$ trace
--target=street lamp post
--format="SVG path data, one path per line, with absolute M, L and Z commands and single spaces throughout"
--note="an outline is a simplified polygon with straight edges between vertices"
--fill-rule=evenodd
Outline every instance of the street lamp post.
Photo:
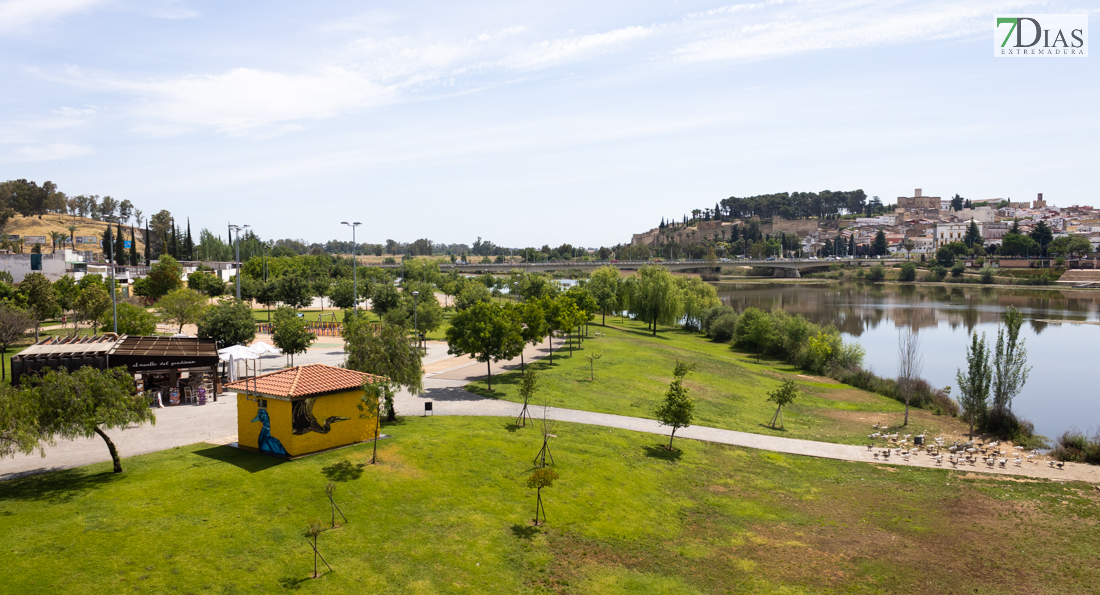
M 357 248 L 355 236 L 355 228 L 361 224 L 361 222 L 352 222 L 350 223 L 345 221 L 340 224 L 348 225 L 352 229 L 353 235 L 353 304 L 354 312 L 357 312 L 357 307 L 358 303 L 357 292 L 356 253 Z
M 236 284 L 236 296 L 237 300 L 241 300 L 241 273 L 239 249 L 239 231 L 246 228 L 250 228 L 250 225 L 236 225 L 230 224 L 229 229 L 236 232 L 235 245 Z
M 111 240 L 108 247 L 109 255 L 109 263 L 111 270 L 111 288 L 112 304 L 113 326 L 113 331 L 116 336 L 118 332 L 117 325 L 117 305 L 116 284 L 115 265 L 113 251 L 113 246 L 114 242 L 113 235 L 111 235 Z M 110 227 L 111 219 L 108 222 L 108 232 L 110 232 Z

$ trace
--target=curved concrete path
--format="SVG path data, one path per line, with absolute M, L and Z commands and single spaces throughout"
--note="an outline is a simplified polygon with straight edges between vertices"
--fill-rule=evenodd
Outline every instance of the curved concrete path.
M 515 421 L 522 404 L 482 397 L 465 390 L 466 384 L 484 377 L 486 366 L 467 357 L 450 357 L 443 342 L 429 342 L 424 360 L 424 393 L 414 396 L 403 390 L 396 395 L 395 406 L 402 417 L 424 415 L 424 402 L 432 401 L 434 415 L 485 416 Z M 222 444 L 236 440 L 236 411 L 234 398 L 222 398 L 218 403 L 200 407 L 185 406 L 156 410 L 158 423 L 155 427 L 147 425 L 111 434 L 123 457 L 128 457 L 204 441 Z M 916 455 L 905 463 L 896 455 L 887 463 L 876 459 L 866 447 L 771 436 L 700 426 L 692 426 L 678 431 L 676 437 L 791 454 L 857 462 L 933 468 L 938 467 L 928 455 Z M 62 442 L 46 449 L 46 457 L 18 455 L 14 458 L 0 460 L 0 480 L 26 475 L 109 460 L 108 451 L 99 438 Z M 983 464 L 958 466 L 957 471 L 1071 481 L 1083 481 L 1100 484 L 1100 467 L 1069 463 L 1062 469 L 1052 468 L 1045 461 L 1040 464 L 1025 463 L 1020 467 L 990 468 Z M 550 407 L 545 413 L 551 419 L 669 436 L 669 429 L 660 425 L 656 420 Z M 312 363 L 341 364 L 344 353 L 338 339 L 325 337 L 307 353 L 296 358 L 296 364 Z M 545 357 L 549 351 L 545 343 L 525 350 L 524 357 L 528 362 Z M 493 375 L 520 367 L 520 359 L 492 364 Z M 283 356 L 264 357 L 264 368 L 283 366 Z M 542 407 L 532 406 L 529 411 L 536 420 L 543 415 Z M 943 468 L 953 468 L 945 461 Z

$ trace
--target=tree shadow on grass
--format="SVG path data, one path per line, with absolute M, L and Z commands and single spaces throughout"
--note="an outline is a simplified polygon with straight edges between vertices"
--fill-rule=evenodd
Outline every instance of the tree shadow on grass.
M 111 472 L 90 473 L 83 469 L 67 469 L 37 475 L 25 476 L 9 480 L 0 484 L 0 501 L 9 500 L 48 501 L 55 503 L 67 502 L 92 490 L 107 486 L 124 478 L 126 473 L 118 474 Z
M 519 539 L 530 540 L 535 536 L 541 533 L 539 527 L 515 524 L 511 528 L 513 535 Z
M 309 577 L 299 578 L 293 577 L 286 577 L 279 579 L 278 584 L 284 589 L 293 591 L 300 590 L 303 582 L 304 583 L 312 579 Z
M 761 423 L 758 426 L 765 429 L 777 432 L 781 432 L 786 433 L 787 431 L 784 426 L 773 427 L 769 424 Z
M 194 454 L 214 460 L 230 464 L 250 473 L 254 473 L 266 470 L 287 462 L 285 459 L 275 457 L 258 452 L 253 452 L 226 446 L 219 446 L 195 451 Z
M 646 457 L 658 459 L 673 462 L 679 461 L 682 456 L 682 451 L 678 449 L 670 450 L 663 444 L 659 445 L 644 446 L 643 449 Z
M 353 464 L 346 460 L 322 468 L 321 473 L 328 479 L 332 481 L 343 482 L 351 481 L 359 479 L 363 474 L 366 464 L 361 463 Z
M 520 429 L 523 429 L 525 426 L 518 425 L 514 423 L 509 423 L 504 426 L 504 429 L 511 433 L 514 433 Z

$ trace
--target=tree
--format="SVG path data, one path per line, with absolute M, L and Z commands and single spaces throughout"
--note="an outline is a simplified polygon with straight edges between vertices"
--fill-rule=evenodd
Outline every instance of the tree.
M 183 268 L 176 259 L 167 254 L 162 254 L 155 264 L 151 267 L 148 276 L 144 279 L 140 279 L 134 283 L 134 291 L 136 295 L 142 296 L 154 301 L 158 300 L 170 292 L 177 290 L 183 286 L 182 278 Z
M 371 310 L 380 317 L 384 316 L 389 310 L 399 306 L 401 301 L 401 296 L 395 287 L 388 283 L 381 283 L 374 286 L 371 293 Z
M 942 245 L 937 249 L 936 256 L 936 260 L 941 266 L 948 267 L 954 263 L 955 253 L 948 245 Z
M 905 412 L 904 425 L 908 425 L 910 401 L 923 368 L 923 357 L 920 350 L 921 342 L 919 334 L 907 325 L 899 334 L 898 357 L 898 386 L 904 399 L 906 408 Z
M 539 386 L 539 381 L 537 371 L 532 369 L 523 371 L 521 375 L 519 389 L 519 395 L 523 400 L 523 406 L 517 420 L 517 425 L 526 426 L 526 419 L 531 418 L 528 407 L 531 400 L 537 391 Z
M 683 307 L 678 286 L 670 272 L 664 267 L 647 265 L 638 270 L 637 283 L 633 289 L 631 297 L 631 311 L 639 318 L 650 325 L 653 335 L 656 336 L 658 324 L 674 325 L 681 317 Z
M 911 238 L 906 238 L 902 241 L 901 246 L 907 253 L 907 260 L 911 256 L 911 252 L 916 246 L 915 241 Z
M 307 279 L 297 274 L 289 274 L 279 277 L 275 282 L 275 290 L 277 298 L 279 302 L 294 309 L 304 308 L 312 304 L 313 292 L 311 285 Z
M 157 310 L 162 319 L 172 323 L 178 325 L 178 332 L 182 333 L 184 324 L 198 323 L 207 304 L 207 298 L 202 294 L 190 289 L 177 289 L 163 296 L 157 303 Z
M 877 264 L 871 268 L 868 275 L 868 279 L 873 282 L 881 282 L 885 280 L 885 269 L 881 264 Z
M 256 328 L 251 309 L 246 302 L 234 300 L 226 300 L 206 309 L 198 321 L 198 330 L 197 334 L 199 338 L 215 340 L 218 349 L 236 345 L 246 345 L 255 339 Z
M 963 240 L 963 243 L 967 245 L 969 248 L 973 249 L 975 245 L 981 247 L 984 242 L 979 229 L 975 221 L 971 219 Z
M 6 366 L 3 361 L 10 346 L 24 337 L 29 329 L 36 324 L 33 315 L 7 300 L 2 300 L 0 304 L 0 351 L 0 379 L 6 378 Z M 0 455 L 4 452 L 0 444 Z
M 331 567 L 319 552 L 317 545 L 317 541 L 318 537 L 324 530 L 319 519 L 309 519 L 305 528 L 304 535 L 309 542 L 314 554 L 314 565 L 313 578 L 318 578 L 317 558 L 320 556 L 322 561 L 326 564 L 330 571 L 332 571 Z
M 534 472 L 526 481 L 528 488 L 537 490 L 536 513 L 534 520 L 535 526 L 539 526 L 539 516 L 541 511 L 543 525 L 545 524 L 546 518 L 541 496 L 541 489 L 552 487 L 553 482 L 560 477 L 554 470 L 548 467 L 542 467 Z
M 488 375 L 488 387 L 491 392 L 491 362 L 512 359 L 521 353 L 525 344 L 519 325 L 513 317 L 506 316 L 501 305 L 479 302 L 467 309 L 459 312 L 451 320 L 451 326 L 446 333 L 449 355 L 470 355 L 480 362 L 486 363 Z
M 118 333 L 122 335 L 137 336 L 150 336 L 156 334 L 156 317 L 144 307 L 124 302 L 119 302 L 117 306 Z M 106 310 L 99 320 L 101 327 L 105 329 L 113 328 L 113 319 Z
M 1047 246 L 1053 241 L 1053 232 L 1046 222 L 1040 220 L 1033 228 L 1029 235 L 1038 245 L 1045 255 Z
M 393 385 L 386 379 L 378 377 L 368 377 L 363 380 L 362 387 L 364 391 L 361 401 L 357 406 L 360 411 L 360 419 L 367 419 L 374 418 L 375 424 L 371 464 L 377 464 L 377 443 L 380 437 L 381 408 L 384 401 L 387 405 L 388 410 L 393 410 Z
M 40 435 L 51 442 L 55 437 L 65 439 L 102 437 L 112 457 L 114 473 L 123 472 L 118 452 L 105 430 L 122 429 L 147 422 L 155 424 L 156 418 L 143 398 L 137 396 L 133 379 L 123 366 L 104 371 L 85 366 L 72 374 L 63 369 L 48 369 L 40 376 L 30 375 L 23 377 L 40 413 L 38 424 Z
M 911 262 L 907 262 L 901 265 L 899 276 L 899 281 L 904 282 L 911 282 L 916 280 L 916 265 Z
M 674 366 L 673 380 L 666 392 L 665 401 L 656 409 L 656 416 L 660 424 L 671 427 L 670 441 L 667 449 L 671 451 L 675 433 L 677 429 L 690 426 L 693 421 L 694 401 L 689 395 L 689 389 L 683 385 L 683 380 L 687 373 L 695 369 L 695 364 L 689 364 L 683 361 L 677 360 Z
M 134 227 L 131 226 L 131 236 L 129 254 L 129 263 L 131 266 L 135 266 L 138 264 L 136 235 L 135 232 Z
M 594 362 L 602 358 L 602 353 L 592 353 L 585 356 L 586 359 L 590 365 L 590 381 L 594 381 Z
M 116 227 L 115 242 L 112 254 L 115 264 L 124 265 L 128 263 L 128 256 L 125 247 L 125 242 L 121 226 Z
M 275 312 L 272 335 L 272 341 L 282 352 L 290 357 L 292 367 L 294 356 L 307 351 L 309 347 L 317 339 L 316 334 L 309 330 L 304 319 L 298 316 L 297 310 L 282 305 Z
M 404 329 L 388 323 L 374 324 L 368 322 L 366 315 L 352 316 L 346 319 L 342 332 L 345 343 L 346 360 L 343 367 L 386 378 L 392 386 L 404 388 L 414 395 L 423 392 L 422 352 L 413 345 Z M 396 414 L 392 401 L 392 390 L 387 403 L 387 421 L 396 421 Z
M 226 284 L 218 277 L 210 273 L 203 271 L 197 271 L 188 275 L 187 287 L 192 290 L 203 294 L 211 298 L 225 294 Z
M 992 413 L 1001 417 L 1011 410 L 1012 401 L 1022 390 L 1027 381 L 1031 368 L 1027 363 L 1027 353 L 1024 341 L 1019 339 L 1019 334 L 1023 321 L 1023 315 L 1013 306 L 1009 306 L 1003 317 L 1004 327 L 999 327 L 993 360 L 992 379 Z
M 963 207 L 963 203 L 964 199 L 958 193 L 951 198 L 950 202 L 951 208 L 955 211 L 961 211 Z
M 611 265 L 601 267 L 592 272 L 587 286 L 597 304 L 602 316 L 601 324 L 606 325 L 606 315 L 608 311 L 613 311 L 618 304 L 618 294 L 621 283 L 620 271 Z
M 749 344 L 756 348 L 758 360 L 771 341 L 775 331 L 771 319 L 767 313 L 754 307 L 749 307 L 742 312 L 737 325 L 735 337 L 735 344 Z
M 330 296 L 333 287 L 333 283 L 331 277 L 319 277 L 311 283 L 312 294 L 320 298 L 321 298 L 321 309 L 324 310 L 324 298 Z
M 18 291 L 28 305 L 28 311 L 34 316 L 35 341 L 39 341 L 39 333 L 41 322 L 57 315 L 60 311 L 56 295 L 48 278 L 43 273 L 33 272 L 26 275 L 19 285 Z
M 74 303 L 74 318 L 81 323 L 91 323 L 94 328 L 94 333 L 98 335 L 98 327 L 96 323 L 103 318 L 110 309 L 112 302 L 106 288 L 101 283 L 90 283 L 82 288 Z
M 329 291 L 330 304 L 335 307 L 341 309 L 351 309 L 355 307 L 355 293 L 352 279 L 343 278 L 339 280 L 333 285 Z M 368 294 L 369 287 L 365 286 L 360 287 L 365 290 L 363 294 Z
M 1007 256 L 1021 256 L 1038 255 L 1040 249 L 1038 244 L 1029 236 L 1018 233 L 1009 232 L 1003 236 L 999 254 Z
M 540 301 L 533 301 L 520 304 L 514 304 L 507 307 L 510 314 L 518 321 L 521 336 L 525 344 L 536 344 L 549 334 L 550 329 Z M 521 370 L 526 370 L 522 349 L 520 353 L 521 361 Z
M 491 301 L 491 293 L 485 285 L 479 282 L 467 280 L 462 288 L 459 292 L 455 300 L 455 308 L 460 311 L 465 310 L 478 303 L 486 303 Z
M 989 359 L 988 349 L 986 345 L 984 332 L 980 340 L 976 331 L 973 331 L 971 344 L 967 349 L 966 358 L 968 366 L 965 374 L 961 369 L 957 369 L 956 377 L 960 391 L 959 403 L 969 424 L 969 432 L 972 437 L 975 423 L 983 421 L 987 410 L 992 376 Z
M 888 243 L 884 231 L 880 229 L 873 240 L 872 247 L 874 254 L 878 256 L 886 255 L 888 252 Z
M 41 450 L 41 440 L 40 429 L 37 424 L 38 418 L 38 410 L 37 403 L 27 391 L 17 389 L 4 382 L 0 387 L 0 459 L 18 453 L 29 454 L 37 449 Z
M 777 419 L 783 428 L 782 408 L 791 403 L 800 395 L 796 384 L 792 379 L 786 379 L 776 390 L 768 392 L 769 397 L 767 401 L 777 403 L 777 409 L 770 423 L 774 430 Z

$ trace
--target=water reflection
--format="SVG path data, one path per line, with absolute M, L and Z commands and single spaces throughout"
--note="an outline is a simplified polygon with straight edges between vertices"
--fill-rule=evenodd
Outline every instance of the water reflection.
M 1028 383 L 1013 408 L 1036 425 L 1038 433 L 1054 437 L 1074 425 L 1083 429 L 1100 428 L 1100 397 L 1096 389 L 1095 354 L 1100 341 L 1100 326 L 1052 323 L 1047 321 L 1100 321 L 1100 293 L 1068 289 L 1000 290 L 977 286 L 954 287 L 850 283 L 842 284 L 719 284 L 718 289 L 722 301 L 739 309 L 751 306 L 764 309 L 781 308 L 820 324 L 831 324 L 866 348 L 866 365 L 880 375 L 893 376 L 896 372 L 898 332 L 906 326 L 918 331 L 922 339 L 925 363 L 923 376 L 935 386 L 955 386 L 955 370 L 965 365 L 965 353 L 971 331 L 985 333 L 992 349 L 1003 313 L 1011 305 L 1022 311 L 1026 322 L 1021 335 L 1027 342 L 1029 361 L 1033 369 Z
M 1048 327 L 1046 320 L 1096 320 L 1100 314 L 1100 294 L 1077 290 L 996 290 L 986 287 L 962 287 L 866 284 L 735 284 L 718 284 L 719 296 L 723 302 L 740 310 L 751 306 L 764 309 L 781 308 L 793 314 L 800 314 L 817 324 L 832 324 L 843 333 L 857 337 L 887 321 L 893 322 L 895 327 L 908 326 L 916 330 L 946 325 L 951 329 L 962 328 L 968 333 L 981 324 L 997 324 L 1008 306 L 1014 306 L 1021 311 L 1037 335 Z

